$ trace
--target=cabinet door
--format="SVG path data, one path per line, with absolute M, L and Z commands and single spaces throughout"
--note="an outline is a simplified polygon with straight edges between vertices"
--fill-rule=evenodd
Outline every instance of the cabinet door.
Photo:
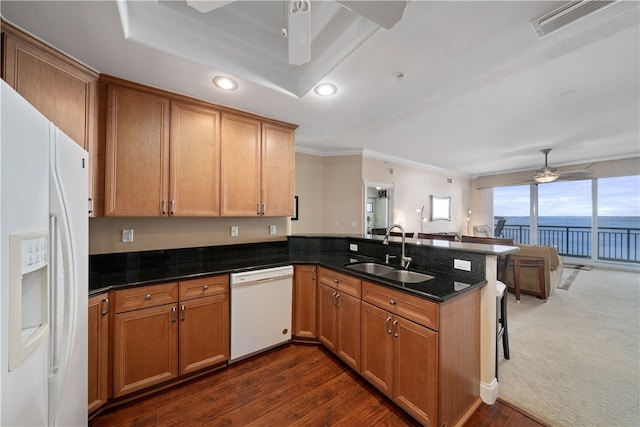
M 219 295 L 182 302 L 180 306 L 180 325 L 179 334 L 180 338 L 179 375 L 187 374 L 211 366 L 225 362 L 229 356 L 229 299 L 227 293 Z
M 116 314 L 114 318 L 113 355 L 113 397 L 118 397 L 131 393 L 176 377 L 178 373 L 178 337 L 177 304 L 170 304 Z
M 261 121 L 240 115 L 223 114 L 221 121 L 221 182 L 220 193 L 221 201 L 220 212 L 221 216 L 257 216 L 261 213 L 260 198 L 261 150 L 260 137 Z
M 394 400 L 424 425 L 436 426 L 437 421 L 436 417 L 437 413 L 438 357 L 438 333 L 401 317 L 395 317 L 393 326 L 394 340 Z
M 337 335 L 337 318 L 335 296 L 336 291 L 332 288 L 321 283 L 318 284 L 317 301 L 318 319 L 317 326 L 318 330 L 317 331 L 319 340 L 329 349 L 334 352 L 336 352 Z
M 393 346 L 394 342 L 392 332 L 392 315 L 388 312 L 365 302 L 362 302 L 362 339 L 361 370 L 362 376 L 374 385 L 387 396 L 392 397 L 393 387 Z
M 92 296 L 88 302 L 88 412 L 91 413 L 99 408 L 106 403 L 109 397 L 108 380 L 108 370 L 109 354 L 108 350 L 109 336 L 109 304 L 108 293 Z
M 94 140 L 93 127 L 95 123 L 96 103 L 97 74 L 86 69 L 79 64 L 74 64 L 71 59 L 35 40 L 31 44 L 10 34 L 6 34 L 4 50 L 5 72 L 4 79 L 10 85 L 46 117 L 82 147 L 88 150 Z M 7 28 L 3 21 L 3 31 Z
M 316 279 L 316 265 L 295 265 L 293 296 L 293 336 L 297 338 L 306 339 L 317 339 L 316 326 L 316 296 L 317 292 Z
M 210 217 L 219 215 L 220 140 L 220 113 L 214 109 L 194 104 L 172 101 L 171 106 L 170 170 L 169 213 L 174 216 L 206 216 Z
M 358 372 L 360 372 L 361 325 L 361 300 L 346 294 L 338 292 L 336 300 L 337 304 L 337 325 L 338 331 L 337 335 L 338 341 L 336 346 L 337 354 L 349 365 Z
M 103 198 L 102 167 L 98 160 L 103 155 L 99 152 L 97 137 L 98 128 L 97 87 L 98 74 L 60 52 L 46 45 L 15 28 L 6 22 L 1 22 L 4 35 L 2 78 L 46 117 L 82 147 L 89 152 L 89 199 L 94 203 L 93 216 L 102 215 L 102 207 L 97 205 Z
M 294 129 L 266 122 L 262 123 L 262 200 L 265 216 L 293 216 L 293 211 L 295 164 L 294 141 Z
M 168 211 L 169 149 L 169 110 L 170 102 L 167 98 L 137 90 L 110 85 L 107 96 L 108 100 L 106 120 L 105 207 L 105 216 L 123 216 L 142 217 L 166 215 Z

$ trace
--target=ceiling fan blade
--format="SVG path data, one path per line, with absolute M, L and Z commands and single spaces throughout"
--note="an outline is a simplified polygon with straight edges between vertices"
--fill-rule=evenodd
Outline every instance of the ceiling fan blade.
M 337 0 L 335 1 L 348 9 L 370 20 L 378 25 L 388 29 L 392 28 L 402 17 L 407 4 L 407 0 L 384 1 L 374 0 L 370 1 L 356 0 Z
M 571 170 L 567 171 L 560 171 L 560 180 L 582 180 L 589 179 L 593 176 L 591 172 L 587 170 Z
M 302 65 L 310 61 L 311 57 L 311 8 L 310 1 L 306 0 L 290 0 L 288 8 L 288 32 L 287 36 L 288 42 L 288 62 L 292 65 Z
M 213 10 L 217 9 L 226 5 L 233 2 L 234 0 L 229 1 L 205 0 L 186 0 L 186 4 L 202 13 L 207 13 Z

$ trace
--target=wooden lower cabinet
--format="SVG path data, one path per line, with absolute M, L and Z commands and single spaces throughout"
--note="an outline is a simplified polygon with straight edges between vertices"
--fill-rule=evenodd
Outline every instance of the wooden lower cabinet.
M 480 353 L 480 288 L 475 289 L 444 302 L 437 303 L 368 282 L 362 281 L 362 336 L 361 375 L 425 426 L 450 426 L 462 424 L 466 415 L 479 403 Z
M 320 282 L 318 286 L 318 325 L 318 338 L 326 347 L 332 351 L 351 367 L 358 372 L 360 371 L 360 344 L 361 302 L 359 298 L 328 285 L 327 276 L 321 273 L 327 273 L 327 269 L 320 269 Z M 341 280 L 335 277 L 330 283 L 338 284 L 335 280 Z M 352 279 L 357 281 L 359 294 L 359 279 Z
M 317 298 L 316 269 L 316 265 L 303 265 L 299 264 L 294 266 L 293 300 L 293 329 L 292 334 L 294 339 L 307 340 L 317 340 L 316 326 L 317 316 L 316 304 Z
M 88 413 L 94 412 L 107 402 L 109 398 L 109 304 L 108 293 L 96 295 L 91 297 L 88 302 Z
M 113 340 L 113 397 L 117 398 L 206 368 L 225 363 L 229 357 L 229 289 L 228 274 L 197 279 L 121 290 L 114 293 Z
M 180 322 L 179 335 L 180 339 L 179 354 L 179 374 L 182 375 L 197 371 L 210 366 L 225 362 L 229 357 L 229 297 L 228 293 L 192 300 L 181 303 L 180 310 Z
M 127 312 L 114 314 L 113 372 L 113 397 L 116 398 L 174 378 L 178 376 L 178 332 L 177 311 L 178 305 L 174 303 Z
M 428 425 L 435 425 L 435 418 L 437 411 L 437 332 L 393 314 L 363 301 L 362 306 L 362 342 L 361 375 L 392 399 L 423 424 Z

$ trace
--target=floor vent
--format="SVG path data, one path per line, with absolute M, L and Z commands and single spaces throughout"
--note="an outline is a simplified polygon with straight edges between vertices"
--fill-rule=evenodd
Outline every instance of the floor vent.
M 549 13 L 531 22 L 531 24 L 538 35 L 541 38 L 566 26 L 580 19 L 619 1 L 615 0 L 602 1 L 598 0 L 582 0 L 580 1 L 572 1 Z

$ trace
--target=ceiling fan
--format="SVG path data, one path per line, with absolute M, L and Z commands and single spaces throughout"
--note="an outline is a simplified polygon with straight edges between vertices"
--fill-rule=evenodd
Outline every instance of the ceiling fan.
M 564 171 L 560 172 L 557 168 L 549 167 L 547 157 L 551 149 L 547 148 L 540 151 L 545 155 L 545 164 L 543 168 L 537 170 L 533 178 L 538 183 L 550 183 L 562 178 L 562 180 L 578 180 L 591 178 L 591 174 L 587 169 L 578 170 Z
M 282 29 L 281 34 L 288 40 L 288 62 L 292 65 L 303 65 L 311 60 L 311 0 L 283 0 L 287 6 L 287 27 Z M 408 0 L 390 0 L 386 1 L 374 0 L 367 1 L 361 0 L 333 0 L 344 7 L 364 17 L 378 25 L 387 29 L 391 28 L 401 19 Z M 215 0 L 186 0 L 186 4 L 205 14 L 235 1 Z

